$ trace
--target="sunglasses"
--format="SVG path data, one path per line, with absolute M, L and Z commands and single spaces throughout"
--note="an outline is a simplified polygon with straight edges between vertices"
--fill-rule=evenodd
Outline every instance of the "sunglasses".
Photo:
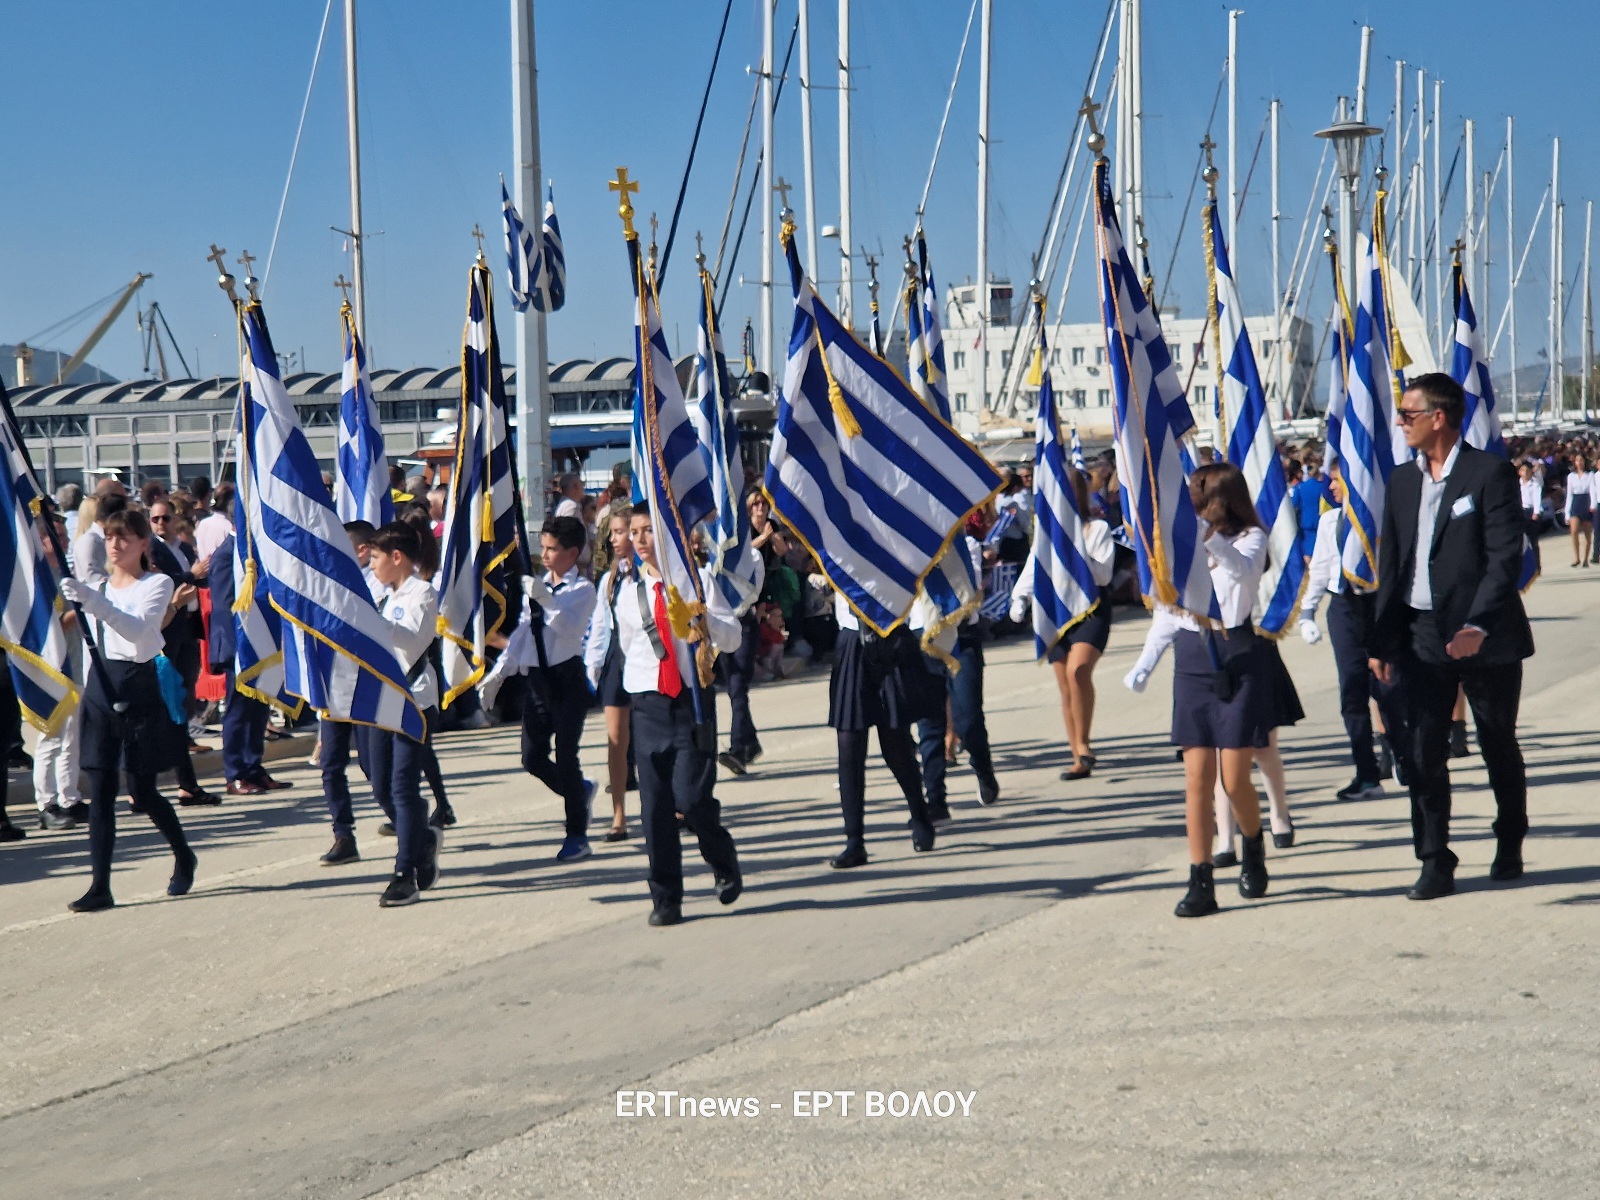
M 151 523 L 166 523 L 171 519 L 170 515 L 152 515 L 149 519 Z
M 1416 409 L 1396 408 L 1396 417 L 1399 423 L 1408 427 L 1418 418 L 1428 416 L 1438 410 L 1430 409 Z

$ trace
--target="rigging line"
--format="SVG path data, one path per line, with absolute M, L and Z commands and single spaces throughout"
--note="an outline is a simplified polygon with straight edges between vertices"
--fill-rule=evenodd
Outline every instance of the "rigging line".
M 1290 286 L 1289 291 L 1279 299 L 1280 303 L 1292 296 L 1298 296 L 1299 283 L 1297 281 L 1300 275 L 1299 266 L 1310 224 L 1311 217 L 1319 189 L 1322 183 L 1322 172 L 1325 167 L 1330 143 L 1330 139 L 1324 139 L 1322 153 L 1308 198 L 1307 208 L 1302 220 L 1302 225 L 1291 260 L 1289 276 Z
M 164 310 L 160 309 L 158 304 L 153 302 L 151 308 L 160 319 L 162 326 L 166 331 L 169 340 L 185 372 L 185 377 L 192 377 L 190 369 L 166 318 Z M 157 340 L 157 347 L 159 352 L 159 340 Z
M 750 188 L 747 194 L 744 210 L 729 266 L 728 277 L 722 281 L 722 294 L 716 305 L 716 316 L 720 327 L 721 313 L 732 275 L 732 267 L 736 264 L 748 222 L 755 193 L 760 184 L 765 147 L 757 157 Z M 772 104 L 774 115 L 778 108 L 797 38 L 799 22 L 797 17 L 791 33 L 782 68 L 777 79 Z M 815 264 L 811 264 L 811 269 L 815 271 Z M 772 203 L 769 196 L 766 203 Z
M 657 272 L 657 287 L 664 283 L 668 264 L 673 246 L 695 157 L 732 7 L 733 0 L 727 0 L 711 65 L 703 95 L 688 156 L 671 221 L 665 246 Z
M 735 175 L 719 241 L 713 276 L 720 279 L 723 258 L 737 200 L 754 117 L 758 107 L 761 82 L 758 76 L 753 85 L 751 100 L 736 167 Z
M 1509 290 L 1511 294 L 1502 309 L 1502 313 L 1489 348 L 1489 358 L 1493 359 L 1501 336 L 1505 329 L 1517 286 L 1520 282 L 1536 234 L 1550 196 L 1550 187 L 1546 184 L 1532 222 Z
M 80 322 L 93 311 L 106 305 L 117 298 L 127 289 L 127 285 L 123 283 L 105 296 L 92 302 L 81 309 L 49 326 L 37 333 L 22 339 L 23 343 L 33 343 L 58 331 L 66 329 Z
M 331 14 L 333 0 L 327 0 L 323 16 L 317 44 L 299 119 L 289 165 L 274 227 L 272 239 L 258 292 L 264 294 L 270 275 L 302 138 L 310 101 Z
M 916 211 L 916 218 L 919 225 L 924 214 L 946 130 L 947 124 L 968 46 L 973 22 L 980 0 L 972 0 L 963 37 L 941 120 L 934 150 L 923 192 Z
M 1204 150 L 1197 157 L 1197 163 L 1190 185 L 1168 266 L 1164 276 L 1158 308 L 1165 309 L 1166 303 L 1188 219 L 1190 214 L 1195 193 L 1204 165 Z M 1205 129 L 1205 137 L 1209 139 L 1227 76 L 1227 65 L 1225 61 L 1220 75 Z

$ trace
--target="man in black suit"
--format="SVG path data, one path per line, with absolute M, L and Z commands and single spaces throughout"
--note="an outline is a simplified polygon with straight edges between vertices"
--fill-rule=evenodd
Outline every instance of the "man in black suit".
M 1408 898 L 1431 899 L 1452 893 L 1457 859 L 1448 846 L 1451 794 L 1448 767 L 1451 711 L 1459 687 L 1463 688 L 1472 708 L 1497 807 L 1497 850 L 1489 878 L 1508 881 L 1522 875 L 1522 842 L 1527 828 L 1525 767 L 1515 733 L 1524 659 L 1535 653 L 1530 628 L 1517 587 L 1525 528 L 1515 470 L 1505 458 L 1471 448 L 1460 437 L 1466 399 L 1460 385 L 1446 374 L 1428 373 L 1409 383 L 1395 415 L 1417 460 L 1396 466 L 1390 479 L 1379 552 L 1379 589 L 1374 614 L 1372 670 L 1386 683 L 1397 667 L 1409 733 L 1410 785 L 1414 848 L 1424 867 Z

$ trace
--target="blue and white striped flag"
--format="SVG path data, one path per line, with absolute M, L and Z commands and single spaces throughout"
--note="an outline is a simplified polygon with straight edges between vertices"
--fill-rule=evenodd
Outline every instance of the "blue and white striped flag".
M 541 239 L 537 239 L 526 228 L 501 175 L 502 209 L 508 267 L 508 289 L 514 309 L 519 312 L 526 311 L 537 295 L 541 302 L 534 306 L 543 311 L 541 292 L 544 269 Z
M 68 674 L 66 641 L 58 612 L 55 575 L 50 569 L 37 524 L 43 495 L 30 468 L 19 430 L 11 423 L 9 401 L 5 401 L 0 426 L 0 563 L 4 563 L 4 601 L 0 613 L 0 645 L 7 657 L 13 688 L 24 719 L 45 735 L 56 736 L 79 702 L 79 689 Z
M 819 298 L 802 271 L 794 244 L 792 220 L 786 215 L 782 237 L 791 274 L 795 307 L 785 375 L 766 476 L 766 488 L 776 513 L 793 528 L 817 559 L 823 573 L 871 630 L 884 635 L 903 621 L 937 561 L 960 534 L 966 518 L 997 492 L 1001 481 L 997 470 L 944 420 L 928 409 L 896 371 L 860 344 Z
M 335 508 L 342 522 L 366 521 L 378 528 L 393 519 L 394 508 L 389 483 L 382 424 L 374 398 L 362 343 L 355 328 L 353 310 L 347 302 L 341 308 L 344 355 L 336 465 Z
M 542 229 L 542 261 L 543 265 L 542 286 L 534 295 L 533 302 L 541 311 L 554 312 L 564 307 L 566 293 L 566 275 L 564 251 L 553 195 L 553 185 L 547 185 L 547 196 Z
M 919 398 L 948 423 L 952 419 L 945 354 L 935 285 L 924 234 L 919 225 L 916 235 L 917 259 L 914 276 L 908 286 L 907 304 L 910 381 Z
M 1269 637 L 1280 637 L 1296 619 L 1307 574 L 1305 559 L 1298 548 L 1299 525 L 1276 440 L 1236 284 L 1232 276 L 1229 251 L 1214 197 L 1204 209 L 1204 226 L 1209 245 L 1215 303 L 1211 318 L 1221 348 L 1218 366 L 1221 377 L 1218 391 L 1227 460 L 1242 471 L 1256 507 L 1257 515 L 1268 536 L 1269 560 L 1258 591 L 1258 628 Z
M 1454 265 L 1456 312 L 1451 374 L 1466 392 L 1466 406 L 1461 433 L 1468 445 L 1505 458 L 1509 457 L 1502 434 L 1481 330 L 1478 324 L 1461 264 L 1458 260 Z M 1539 557 L 1531 540 L 1525 533 L 1523 555 L 1518 587 L 1524 592 L 1539 576 Z
M 486 267 L 475 263 L 469 271 L 469 295 L 462 356 L 462 391 L 457 423 L 457 445 L 444 522 L 440 567 L 435 583 L 439 597 L 438 630 L 441 635 L 446 707 L 475 684 L 485 672 L 487 637 L 515 623 L 522 597 L 510 593 L 520 569 L 507 403 L 492 309 L 492 275 Z
M 244 518 L 237 527 L 247 531 L 252 563 L 239 594 L 256 609 L 274 614 L 282 641 L 282 694 L 304 702 L 328 719 L 376 726 L 420 740 L 426 727 L 394 652 L 390 627 L 378 612 L 289 396 L 277 374 L 278 365 L 259 302 L 253 301 L 239 309 L 247 353 L 247 388 L 241 391 L 246 456 L 240 458 L 239 494 Z M 260 571 L 257 580 L 248 579 L 251 569 Z
M 645 408 L 635 402 L 631 438 L 634 502 L 649 501 L 647 478 L 651 471 L 652 446 L 658 444 L 677 510 L 686 529 L 716 518 L 720 510 L 712 475 L 714 451 L 692 418 L 677 377 L 675 365 L 660 322 L 654 281 L 641 256 L 639 274 L 649 295 L 649 310 L 656 315 L 648 325 L 649 369 L 657 399 L 654 405 L 656 427 L 648 427 Z M 635 397 L 640 394 L 639 370 L 635 369 Z M 636 324 L 642 319 L 635 313 Z
M 1087 469 L 1083 450 L 1078 431 L 1075 425 L 1070 429 L 1070 458 L 1071 464 L 1076 470 L 1086 473 Z
M 1014 507 L 1008 507 L 999 510 L 995 523 L 986 534 L 983 540 L 985 546 L 995 548 L 1016 523 L 1016 513 Z
M 699 273 L 701 296 L 695 369 L 698 397 L 686 412 L 708 461 L 710 485 L 716 509 L 705 519 L 712 572 L 721 593 L 738 615 L 747 611 L 759 597 L 763 573 L 762 560 L 754 545 L 747 511 L 743 502 L 744 478 L 737 425 L 730 408 L 729 380 L 720 332 L 716 326 L 713 281 L 702 266 Z
M 1378 584 L 1378 548 L 1388 480 L 1396 462 L 1393 441 L 1395 376 L 1391 364 L 1389 335 L 1384 305 L 1382 270 L 1372 240 L 1361 238 L 1353 330 L 1343 373 L 1345 388 L 1336 411 L 1329 414 L 1328 458 L 1339 462 L 1344 483 L 1346 524 L 1349 530 L 1342 556 L 1342 569 L 1347 580 L 1361 592 L 1374 591 Z
M 997 622 L 1008 618 L 1012 594 L 1021 571 L 1018 563 L 996 563 L 988 570 L 986 584 L 979 611 L 981 616 Z
M 1035 525 L 1032 552 L 1032 618 L 1036 655 L 1041 661 L 1069 629 L 1090 614 L 1099 602 L 1099 589 L 1085 551 L 1084 527 L 1089 515 L 1078 510 L 1077 492 L 1068 476 L 1060 433 L 1060 421 L 1048 364 L 1042 367 L 1035 432 Z M 1037 302 L 1040 309 L 1040 362 L 1047 364 L 1042 297 Z M 1077 437 L 1075 428 L 1071 438 L 1076 449 Z
M 1115 388 L 1115 446 L 1125 520 L 1133 539 L 1142 595 L 1148 600 L 1211 619 L 1217 612 L 1208 561 L 1180 456 L 1173 416 L 1188 412 L 1183 390 L 1154 311 L 1127 254 L 1111 197 L 1107 159 L 1100 157 L 1095 166 L 1096 216 L 1100 291 L 1110 370 Z

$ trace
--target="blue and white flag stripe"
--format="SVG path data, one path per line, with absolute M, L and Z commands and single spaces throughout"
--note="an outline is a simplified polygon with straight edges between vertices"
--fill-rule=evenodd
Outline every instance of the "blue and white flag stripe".
M 526 229 L 520 214 L 514 204 L 502 176 L 502 209 L 508 268 L 508 289 L 514 309 L 519 312 L 527 311 L 534 297 L 541 289 L 544 270 L 541 241 Z M 542 302 L 537 308 L 543 309 Z
M 1020 572 L 1018 563 L 996 563 L 987 572 L 988 578 L 979 610 L 981 616 L 997 622 L 1007 619 L 1013 592 Z
M 516 521 L 507 400 L 505 396 L 492 310 L 492 275 L 476 263 L 469 271 L 469 296 L 462 355 L 462 392 L 457 425 L 457 448 L 444 521 L 440 569 L 435 581 L 439 599 L 438 630 L 441 635 L 446 707 L 478 681 L 485 671 L 487 638 L 513 622 L 522 597 L 507 599 L 517 564 L 511 561 L 516 549 Z
M 37 524 L 40 492 L 28 464 L 19 432 L 7 417 L 0 417 L 0 540 L 0 563 L 10 564 L 3 572 L 5 594 L 0 616 L 0 648 L 6 652 L 13 689 L 24 718 L 46 736 L 56 736 L 79 702 L 79 689 L 68 674 L 66 641 L 58 613 L 55 574 L 51 571 Z
M 766 488 L 775 510 L 815 555 L 824 574 L 869 628 L 884 635 L 905 620 L 925 576 L 958 534 L 966 518 L 997 492 L 1001 482 L 997 470 L 947 423 L 923 405 L 906 381 L 854 337 L 819 299 L 799 264 L 791 223 L 786 221 L 783 238 L 791 274 L 795 308 L 784 383 L 766 476 Z
M 1298 547 L 1299 526 L 1243 312 L 1215 199 L 1207 202 L 1204 214 L 1206 234 L 1211 243 L 1216 307 L 1212 317 L 1219 335 L 1222 377 L 1219 392 L 1227 460 L 1242 471 L 1268 539 L 1269 561 L 1258 591 L 1257 627 L 1269 637 L 1280 637 L 1296 619 L 1307 574 L 1306 562 Z
M 1126 252 L 1111 196 L 1107 160 L 1100 158 L 1095 166 L 1097 244 L 1102 311 L 1115 399 L 1115 446 L 1125 520 L 1134 542 L 1141 592 L 1149 601 L 1184 610 L 1204 619 L 1213 618 L 1217 609 L 1207 559 L 1181 459 L 1174 415 L 1188 412 L 1183 390 L 1155 313 Z
M 920 399 L 947 422 L 952 420 L 945 355 L 936 289 L 924 234 L 919 227 L 916 236 L 917 260 L 909 289 L 913 294 L 907 298 L 908 335 L 908 352 L 912 386 Z
M 1070 453 L 1071 465 L 1080 472 L 1087 472 L 1086 462 L 1078 431 L 1075 425 L 1070 429 Z
M 547 185 L 547 197 L 541 234 L 542 246 L 542 267 L 541 286 L 532 297 L 535 307 L 541 311 L 552 312 L 560 310 L 564 306 L 566 295 L 566 272 L 563 243 L 558 223 L 553 195 L 553 185 Z
M 663 462 L 677 507 L 686 528 L 717 517 L 719 507 L 712 475 L 713 451 L 693 419 L 678 382 L 675 365 L 662 328 L 653 283 L 640 265 L 653 316 L 647 333 L 650 356 L 648 367 L 653 383 L 657 428 L 647 429 L 645 409 L 635 403 L 631 440 L 635 499 L 649 500 L 643 483 L 652 468 L 649 460 L 652 442 L 658 438 Z M 635 395 L 639 395 L 639 369 L 636 364 Z
M 247 350 L 248 391 L 241 401 L 250 406 L 248 472 L 242 470 L 240 492 L 251 547 L 268 603 L 281 622 L 283 693 L 301 699 L 328 719 L 371 725 L 421 740 L 426 726 L 394 653 L 390 627 L 377 610 L 289 397 L 277 374 L 277 361 L 258 302 L 240 310 Z
M 341 309 L 344 355 L 336 460 L 335 509 L 343 522 L 362 520 L 379 527 L 393 519 L 394 507 L 388 480 L 388 469 L 381 420 L 373 394 L 363 346 L 354 325 L 354 312 L 347 303 Z

